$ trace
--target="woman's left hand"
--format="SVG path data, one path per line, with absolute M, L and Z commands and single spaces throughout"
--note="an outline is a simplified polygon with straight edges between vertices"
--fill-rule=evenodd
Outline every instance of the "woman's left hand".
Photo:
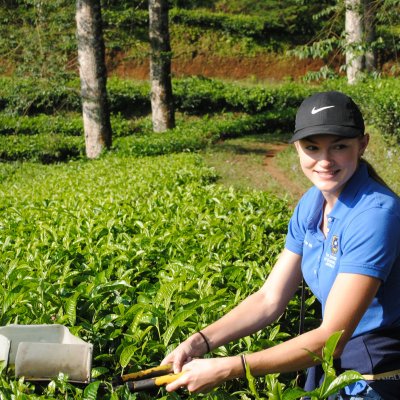
M 184 373 L 176 380 L 166 386 L 167 391 L 171 392 L 184 387 L 190 392 L 195 393 L 205 393 L 220 385 L 227 380 L 240 377 L 242 373 L 242 367 L 240 357 L 222 357 L 224 358 L 195 359 L 184 365 L 182 369 Z

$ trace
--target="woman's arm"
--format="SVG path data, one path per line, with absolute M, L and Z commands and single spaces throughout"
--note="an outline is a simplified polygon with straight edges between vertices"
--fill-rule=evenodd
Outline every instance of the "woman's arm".
M 328 338 L 335 332 L 344 331 L 336 351 L 336 356 L 340 356 L 345 345 L 351 336 L 379 288 L 381 281 L 375 278 L 364 275 L 354 274 L 345 274 L 341 273 L 337 277 L 328 297 L 324 313 L 323 321 L 319 327 L 281 344 L 265 350 L 247 356 L 248 362 L 254 375 L 260 375 L 272 373 L 293 371 L 306 368 L 316 364 L 306 350 L 311 351 L 319 355 Z
M 273 347 L 254 353 L 246 355 L 247 362 L 253 375 L 258 376 L 273 373 L 294 371 L 306 368 L 316 364 L 309 355 L 308 350 L 320 355 L 327 340 L 334 332 L 344 330 L 337 350 L 338 356 L 352 334 L 375 295 L 380 285 L 380 280 L 367 276 L 356 274 L 345 274 L 341 273 L 336 279 L 328 298 L 321 326 L 311 331 Z M 183 367 L 185 373 L 175 382 L 167 386 L 167 390 L 171 391 L 183 386 L 194 392 L 209 390 L 227 380 L 245 375 L 239 357 L 226 357 L 224 358 L 194 360 Z
M 231 341 L 251 334 L 263 328 L 278 318 L 284 311 L 289 301 L 299 286 L 301 279 L 301 256 L 291 252 L 285 249 L 281 254 L 263 286 L 258 291 L 251 295 L 220 319 L 202 330 L 211 349 L 216 348 Z M 207 350 L 207 345 L 201 335 L 197 333 L 191 336 L 181 344 L 163 360 L 162 364 L 173 362 L 175 373 L 180 372 L 183 365 L 194 357 L 203 356 Z

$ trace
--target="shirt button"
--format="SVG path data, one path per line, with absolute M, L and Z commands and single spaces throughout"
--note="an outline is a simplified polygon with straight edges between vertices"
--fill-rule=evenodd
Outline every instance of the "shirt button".
M 333 218 L 331 217 L 329 217 L 328 220 L 328 222 L 332 222 Z
M 329 232 L 330 230 L 330 228 L 327 228 L 326 231 Z

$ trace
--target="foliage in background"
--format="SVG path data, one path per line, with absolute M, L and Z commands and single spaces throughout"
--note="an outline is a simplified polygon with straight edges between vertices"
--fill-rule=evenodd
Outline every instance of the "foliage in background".
M 279 53 L 303 45 L 302 54 L 325 58 L 340 44 L 341 16 L 337 11 L 334 0 L 325 0 L 321 2 L 291 0 L 286 2 L 237 0 L 233 1 L 177 1 L 171 1 L 171 39 L 174 57 L 193 57 L 197 54 L 250 57 L 256 54 Z M 19 0 L 18 2 L 4 1 L 0 6 L 0 71 L 23 77 L 45 78 L 58 83 L 77 75 L 77 48 L 75 34 L 75 3 L 67 0 Z M 104 38 L 111 66 L 122 57 L 146 60 L 149 55 L 147 1 L 121 1 L 103 0 Z M 385 0 L 378 14 L 378 28 L 379 38 L 375 45 L 379 49 L 382 61 L 396 59 L 399 45 L 398 18 L 395 11 L 399 6 L 399 0 Z
M 0 7 L 0 61 L 5 70 L 11 70 L 19 76 L 53 79 L 59 82 L 70 78 L 70 67 L 75 64 L 74 57 L 70 58 L 76 49 L 75 36 L 74 4 L 66 0 L 22 0 L 15 2 L 3 1 Z
M 325 21 L 317 35 L 309 42 L 301 45 L 289 50 L 288 54 L 294 55 L 302 59 L 306 58 L 321 59 L 324 63 L 320 70 L 307 73 L 304 78 L 305 81 L 320 80 L 330 79 L 338 76 L 338 73 L 346 69 L 344 57 L 349 45 L 344 27 L 345 13 L 346 11 L 345 2 L 342 1 L 334 3 L 328 7 L 313 15 L 313 20 L 318 20 L 322 18 Z M 390 71 L 384 71 L 397 75 L 398 73 L 398 53 L 400 49 L 399 33 L 400 19 L 400 0 L 378 0 L 371 3 L 371 9 L 375 19 L 375 39 L 370 43 L 365 42 L 358 43 L 353 51 L 358 54 L 364 54 L 367 52 L 375 52 L 377 59 L 377 70 L 368 72 L 363 72 L 365 76 L 371 75 L 376 77 L 382 74 L 382 68 L 385 63 L 389 61 L 394 62 Z
M 242 86 L 210 79 L 192 78 L 174 81 L 175 105 L 180 114 L 177 127 L 163 134 L 153 134 L 148 116 L 150 107 L 148 83 L 128 81 L 114 78 L 110 80 L 108 89 L 110 108 L 113 114 L 111 120 L 115 139 L 114 150 L 121 153 L 141 156 L 164 154 L 183 151 L 197 151 L 220 139 L 242 135 L 292 130 L 295 110 L 309 90 L 303 86 L 294 84 L 285 84 L 280 87 Z M 0 160 L 35 160 L 47 163 L 66 160 L 84 156 L 82 118 L 79 113 L 80 105 L 77 82 L 73 81 L 63 86 L 54 85 L 45 80 L 37 80 L 0 78 Z
M 120 153 L 143 156 L 185 151 L 197 151 L 220 139 L 269 132 L 289 132 L 293 130 L 295 113 L 298 106 L 305 97 L 317 90 L 341 90 L 353 97 L 360 106 L 369 125 L 376 126 L 383 134 L 396 140 L 400 139 L 400 83 L 395 79 L 366 80 L 355 86 L 349 86 L 342 80 L 327 81 L 319 86 L 290 83 L 272 86 L 235 84 L 213 79 L 199 78 L 188 78 L 173 81 L 178 122 L 177 127 L 164 134 L 153 134 L 148 116 L 150 105 L 148 83 L 123 80 L 114 78 L 109 81 L 108 89 L 115 141 L 113 149 Z M 83 137 L 77 81 L 72 81 L 65 85 L 54 85 L 45 80 L 37 80 L 0 78 L 0 160 L 38 160 L 44 162 L 64 161 L 83 156 Z

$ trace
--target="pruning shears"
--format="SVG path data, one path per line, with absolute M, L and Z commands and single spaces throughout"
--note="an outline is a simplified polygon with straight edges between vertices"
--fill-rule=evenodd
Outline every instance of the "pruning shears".
M 173 364 L 166 364 L 144 370 L 119 376 L 113 379 L 113 385 L 126 385 L 130 392 L 135 392 L 149 390 L 157 388 L 168 384 L 174 381 L 180 377 L 184 372 L 181 372 L 177 374 L 173 373 Z

